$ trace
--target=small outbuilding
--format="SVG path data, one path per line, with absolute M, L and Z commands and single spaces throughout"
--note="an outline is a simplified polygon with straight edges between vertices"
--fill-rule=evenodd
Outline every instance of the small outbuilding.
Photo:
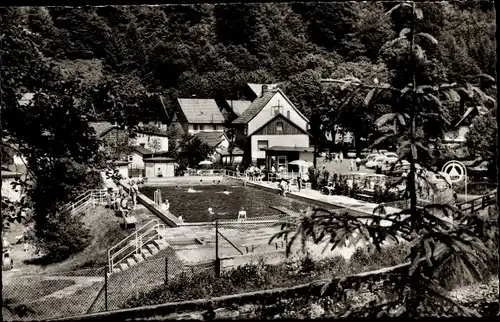
M 145 178 L 160 177 L 175 177 L 175 161 L 173 158 L 161 157 L 152 157 L 150 158 L 145 158 L 143 159 L 145 166 Z

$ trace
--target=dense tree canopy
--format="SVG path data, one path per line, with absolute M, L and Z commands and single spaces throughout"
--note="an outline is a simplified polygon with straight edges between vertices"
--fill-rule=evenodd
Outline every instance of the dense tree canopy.
M 179 96 L 216 97 L 237 97 L 246 82 L 260 83 L 301 79 L 302 73 L 330 76 L 342 61 L 378 63 L 380 49 L 409 23 L 404 15 L 383 15 L 392 3 L 360 2 L 294 4 L 278 3 L 215 5 L 204 4 L 177 6 L 125 6 L 89 8 L 24 8 L 19 10 L 26 28 L 39 35 L 37 45 L 45 57 L 54 59 L 60 64 L 68 60 L 97 60 L 104 73 L 113 78 L 137 79 L 136 83 L 150 92 L 161 92 L 167 99 L 168 108 L 173 107 L 173 100 Z M 426 68 L 434 78 L 447 78 L 451 82 L 484 73 L 494 75 L 496 59 L 495 46 L 495 16 L 493 7 L 486 4 L 464 5 L 453 2 L 423 4 L 422 9 L 427 19 L 419 23 L 418 30 L 432 34 L 439 42 L 438 47 L 421 44 L 429 60 L 440 63 Z M 383 61 L 391 71 L 398 66 L 398 52 L 383 54 Z M 303 95 L 292 90 L 288 93 L 294 97 Z M 311 107 L 298 105 L 306 112 Z M 304 90 L 294 86 L 299 92 Z
M 47 150 L 52 159 L 59 158 L 85 165 L 95 163 L 97 145 L 85 121 L 95 118 L 111 118 L 132 129 L 137 117 L 159 107 L 151 102 L 162 96 L 167 111 L 172 112 L 177 97 L 186 97 L 239 99 L 244 97 L 244 87 L 247 82 L 262 83 L 277 82 L 305 115 L 317 117 L 319 105 L 330 112 L 318 119 L 331 130 L 336 125 L 353 132 L 358 143 L 362 137 L 372 141 L 377 135 L 373 122 L 395 102 L 378 100 L 367 109 L 363 104 L 364 96 L 353 93 L 352 103 L 340 109 L 343 97 L 318 85 L 321 78 L 350 75 L 366 82 L 390 82 L 400 88 L 406 87 L 409 63 L 407 58 L 408 44 L 403 41 L 392 43 L 408 26 L 408 18 L 405 13 L 384 15 L 395 3 L 357 2 L 337 3 L 281 3 L 168 5 L 158 6 L 118 6 L 75 8 L 64 7 L 2 8 L 2 129 L 4 138 L 12 138 L 24 154 L 32 155 L 34 168 L 39 167 Z M 441 2 L 422 4 L 421 9 L 426 18 L 417 22 L 417 31 L 430 34 L 438 40 L 437 46 L 426 36 L 417 41 L 422 64 L 418 66 L 417 81 L 423 85 L 471 81 L 479 74 L 495 75 L 496 56 L 495 45 L 495 14 L 493 6 L 487 2 L 475 3 Z M 471 103 L 462 100 L 464 106 L 445 105 L 451 118 L 458 117 Z M 36 93 L 33 106 L 19 106 L 17 100 L 26 92 Z

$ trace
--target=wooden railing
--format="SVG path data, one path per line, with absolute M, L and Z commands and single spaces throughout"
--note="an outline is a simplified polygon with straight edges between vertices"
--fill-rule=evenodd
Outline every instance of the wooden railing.
M 493 192 L 483 196 L 470 200 L 457 204 L 457 208 L 461 210 L 463 212 L 469 213 L 473 213 L 493 204 L 496 202 L 496 196 L 497 192 L 493 190 Z

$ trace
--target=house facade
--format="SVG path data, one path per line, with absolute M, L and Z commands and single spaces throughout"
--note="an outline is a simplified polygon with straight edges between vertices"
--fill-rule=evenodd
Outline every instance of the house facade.
M 135 138 L 130 140 L 130 144 L 134 146 L 141 146 L 156 153 L 168 152 L 168 138 L 167 134 L 155 133 L 150 132 L 142 130 L 137 130 Z
M 195 134 L 201 132 L 223 132 L 225 129 L 225 119 L 220 110 L 219 107 L 214 99 L 187 99 L 181 98 L 177 100 L 178 102 L 178 107 L 173 116 L 172 121 L 172 125 L 185 133 Z
M 1 174 L 2 179 L 2 183 L 1 192 L 2 196 L 7 197 L 10 201 L 14 202 L 19 201 L 22 195 L 22 190 L 21 186 L 13 187 L 12 183 L 14 182 L 23 175 L 22 173 L 10 171 L 6 169 L 2 169 Z
M 257 164 L 266 164 L 266 153 L 264 149 L 271 148 L 275 146 L 303 149 L 310 149 L 310 135 L 308 132 L 309 121 L 293 104 L 280 89 L 274 88 L 269 89 L 267 85 L 263 85 L 260 97 L 256 98 L 244 112 L 235 120 L 230 124 L 235 130 L 236 142 L 242 147 L 245 152 L 244 160 Z M 287 157 L 287 161 L 294 161 Z
M 138 126 L 142 127 L 147 126 L 152 126 L 156 127 L 161 130 L 166 131 L 168 130 L 168 123 L 167 121 L 151 120 L 140 120 L 142 121 L 138 121 Z
M 139 177 L 140 175 L 145 176 L 144 172 L 145 166 L 144 159 L 153 157 L 153 152 L 150 150 L 141 146 L 135 146 L 133 150 L 130 152 L 129 159 L 129 172 L 132 177 Z
M 154 157 L 150 158 L 144 158 L 145 168 L 145 178 L 175 177 L 175 160 L 171 158 L 161 157 Z

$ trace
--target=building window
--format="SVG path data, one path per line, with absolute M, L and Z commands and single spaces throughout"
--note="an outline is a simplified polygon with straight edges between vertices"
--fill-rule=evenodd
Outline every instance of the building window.
M 283 167 L 286 169 L 287 164 L 287 160 L 286 156 L 278 156 L 278 168 Z
M 204 126 L 202 123 L 199 127 L 200 131 L 203 131 L 204 130 Z
M 131 156 L 129 156 L 129 161 L 133 161 L 133 157 Z
M 193 124 L 193 128 L 196 132 L 198 129 L 198 124 Z
M 217 125 L 213 124 L 215 125 L 212 125 L 213 129 L 213 131 L 216 131 L 217 129 Z
M 266 140 L 260 140 L 256 143 L 258 144 L 258 149 L 260 150 L 264 148 L 267 148 L 268 146 L 268 141 Z
M 283 132 L 283 122 L 277 122 L 276 125 L 276 129 L 278 133 Z
M 278 100 L 277 106 L 272 106 L 271 109 L 271 115 L 274 116 L 279 114 L 277 113 L 283 113 L 283 106 L 280 105 L 280 101 Z
M 287 118 L 290 119 L 290 112 L 288 109 L 287 114 Z
M 277 115 L 282 112 L 282 106 L 278 106 L 280 105 L 276 106 L 272 106 L 271 109 L 271 115 L 273 116 Z
M 248 129 L 247 125 L 246 127 L 245 125 L 244 131 L 244 135 L 247 135 Z

